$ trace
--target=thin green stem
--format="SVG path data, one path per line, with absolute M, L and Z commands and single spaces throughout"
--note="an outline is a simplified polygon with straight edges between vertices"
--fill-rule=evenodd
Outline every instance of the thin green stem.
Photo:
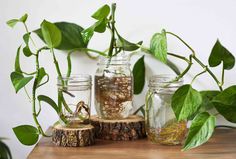
M 23 74 L 28 75 L 33 75 L 37 73 L 37 71 L 31 73 L 27 73 L 22 71 Z
M 61 81 L 63 84 L 64 82 L 62 79 L 62 73 L 61 73 L 59 65 L 55 55 L 54 50 L 52 47 L 50 50 L 53 56 L 53 60 L 55 65 L 58 76 L 58 77 Z
M 204 65 L 196 56 L 193 56 L 193 59 L 203 68 L 207 71 L 217 84 L 221 92 L 223 89 L 220 82 L 210 69 L 209 70 L 208 66 Z
M 166 33 L 174 36 L 179 39 L 182 43 L 190 49 L 193 55 L 194 56 L 195 56 L 195 52 L 184 40 L 177 35 L 171 32 L 166 32 Z
M 67 56 L 67 73 L 66 77 L 70 77 L 71 73 L 72 66 L 71 61 L 71 55 L 73 52 L 74 51 L 70 51 Z
M 25 86 L 24 89 L 24 90 L 30 102 L 31 102 L 31 98 Z
M 115 37 L 115 15 L 116 5 L 114 2 L 112 5 L 112 10 L 111 19 L 112 17 L 110 24 L 111 22 L 111 38 L 110 45 L 108 53 L 109 58 L 110 57 L 112 57 L 114 47 Z
M 222 63 L 222 71 L 221 82 L 221 86 L 225 85 L 224 84 L 224 65 Z
M 182 38 L 175 34 L 171 32 L 166 32 L 166 33 L 171 35 L 177 38 L 178 39 L 186 46 L 191 50 L 192 54 L 192 58 L 203 68 L 207 71 L 217 84 L 221 92 L 223 90 L 222 85 L 221 81 L 220 83 L 219 80 L 217 78 L 209 68 L 200 61 L 200 59 L 199 59 L 195 56 L 195 52 Z
M 38 114 L 36 112 L 36 92 L 38 80 L 39 72 L 39 49 L 36 54 L 36 67 L 37 73 L 35 77 L 34 84 L 33 82 L 32 95 L 32 109 L 34 122 L 35 122 L 40 134 L 44 135 L 42 136 L 47 136 L 44 132 L 37 118 Z
M 23 24 L 28 35 L 30 33 L 27 26 L 25 22 L 23 22 Z M 29 37 L 32 43 L 37 50 L 37 47 L 34 41 L 30 35 L 29 36 Z
M 192 62 L 192 55 L 189 56 L 189 61 L 188 65 L 185 70 L 172 81 L 170 82 L 175 82 L 182 78 L 190 69 L 193 63 Z
M 201 72 L 194 76 L 194 77 L 191 82 L 191 86 L 192 84 L 196 78 L 204 73 L 206 73 L 206 70 L 205 70 Z
M 185 58 L 187 57 L 182 56 L 172 53 L 168 52 L 167 55 L 169 55 L 183 60 L 187 62 L 188 63 L 190 63 L 189 59 Z

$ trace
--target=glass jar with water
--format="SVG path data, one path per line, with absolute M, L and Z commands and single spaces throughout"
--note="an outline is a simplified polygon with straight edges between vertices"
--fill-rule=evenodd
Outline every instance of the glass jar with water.
M 91 80 L 91 76 L 89 75 L 71 75 L 70 77 L 66 77 L 58 78 L 58 90 L 60 95 L 61 95 L 60 99 L 61 99 L 62 110 L 62 114 L 64 117 L 66 122 L 67 122 L 66 126 L 71 127 L 82 127 L 90 123 L 90 115 L 91 95 L 91 87 L 92 85 Z M 62 121 L 63 125 L 66 123 Z
M 178 122 L 172 109 L 171 104 L 171 100 L 172 96 L 177 89 L 183 84 L 183 80 L 173 82 L 176 76 L 170 75 L 157 75 L 151 77 L 149 81 L 149 89 L 146 95 L 146 105 L 145 103 L 146 109 L 145 114 L 146 130 L 148 138 L 151 142 L 158 143 L 166 145 L 177 145 L 182 143 L 185 138 L 187 131 L 187 125 L 186 121 L 182 121 Z
M 127 118 L 130 114 L 133 108 L 133 102 L 132 104 L 133 96 L 133 78 L 131 68 L 130 70 L 129 56 L 123 54 L 123 55 L 112 57 L 111 59 L 107 58 L 100 58 L 96 72 L 95 77 L 95 106 L 97 113 L 100 118 L 112 120 L 119 119 Z

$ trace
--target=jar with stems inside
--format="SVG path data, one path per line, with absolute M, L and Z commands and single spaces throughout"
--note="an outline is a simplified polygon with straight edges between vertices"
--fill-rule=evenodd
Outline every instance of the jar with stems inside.
M 91 95 L 91 88 L 92 84 L 91 81 L 91 77 L 92 76 L 88 75 L 78 74 L 80 75 L 72 75 L 69 77 L 64 76 L 61 78 L 58 77 L 58 82 L 57 84 L 59 93 L 61 97 L 60 98 L 62 108 L 62 112 L 61 112 L 65 119 L 64 118 L 64 122 L 61 121 L 61 125 L 62 124 L 68 127 L 82 127 L 88 124 L 90 124 L 90 115 Z M 65 121 L 66 121 L 67 124 L 65 125 Z
M 132 72 L 130 68 L 129 57 L 123 54 L 122 55 L 111 57 L 113 58 L 107 58 L 101 57 L 99 60 L 98 67 L 95 76 L 95 106 L 97 113 L 100 118 L 112 120 L 115 119 L 121 119 L 125 118 L 129 116 L 133 107 L 132 101 L 133 97 L 133 79 Z
M 176 77 L 172 75 L 155 75 L 150 78 L 149 83 L 149 89 L 146 95 L 145 104 L 146 109 L 145 112 L 145 118 L 146 130 L 148 138 L 151 142 L 166 145 L 175 145 L 182 144 L 185 138 L 187 131 L 187 121 L 180 121 L 178 122 L 172 109 L 171 104 L 171 100 L 172 96 L 177 89 L 183 84 L 183 80 L 181 79 L 178 81 L 173 81 Z

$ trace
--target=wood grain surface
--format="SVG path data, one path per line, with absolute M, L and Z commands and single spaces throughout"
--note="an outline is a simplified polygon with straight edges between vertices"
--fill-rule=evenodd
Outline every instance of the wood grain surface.
M 27 158 L 32 159 L 236 159 L 236 130 L 230 129 L 217 129 L 210 141 L 202 146 L 198 148 L 185 152 L 181 152 L 181 146 L 165 146 L 153 144 L 145 139 L 132 141 L 118 141 L 100 140 L 96 140 L 96 144 L 92 146 L 86 147 L 73 148 L 65 147 L 57 147 L 51 143 L 51 138 L 42 138 Z

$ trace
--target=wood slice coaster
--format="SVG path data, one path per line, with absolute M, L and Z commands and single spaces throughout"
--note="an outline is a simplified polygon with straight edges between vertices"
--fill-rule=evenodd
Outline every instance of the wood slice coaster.
M 134 140 L 144 138 L 146 137 L 145 128 L 145 122 L 143 117 L 137 115 L 133 115 L 125 119 L 117 120 L 110 120 L 102 119 L 97 116 L 91 116 L 91 123 L 95 128 L 95 137 L 99 139 L 112 140 L 118 141 L 121 140 L 125 141 L 130 140 Z
M 80 128 L 75 128 L 65 127 L 59 124 L 55 125 L 54 125 L 52 129 L 52 141 L 55 145 L 59 146 L 70 147 L 80 147 L 92 145 L 95 143 L 95 136 L 94 127 L 91 125 L 86 125 Z

